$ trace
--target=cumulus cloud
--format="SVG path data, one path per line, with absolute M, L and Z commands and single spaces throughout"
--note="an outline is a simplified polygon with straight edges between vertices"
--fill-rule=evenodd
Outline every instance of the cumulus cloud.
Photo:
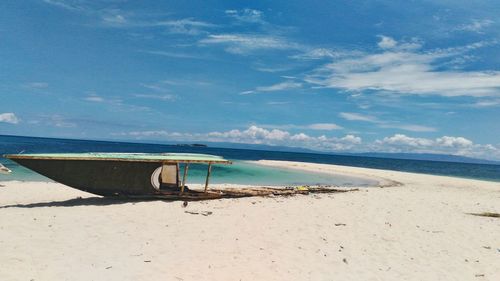
M 283 145 L 303 147 L 324 151 L 343 151 L 351 149 L 362 143 L 361 138 L 353 135 L 347 135 L 341 138 L 333 137 L 327 137 L 323 135 L 318 137 L 308 135 L 304 133 L 291 134 L 290 132 L 277 129 L 266 129 L 255 126 L 251 126 L 247 129 L 242 131 L 238 130 L 233 130 L 225 132 L 212 132 L 207 135 L 212 138 L 212 141 L 228 141 L 242 143 L 277 145 Z
M 315 136 L 304 133 L 292 133 L 284 129 L 274 129 L 253 125 L 244 130 L 235 129 L 221 132 L 217 131 L 206 133 L 189 133 L 169 132 L 165 130 L 149 131 L 137 131 L 117 134 L 121 136 L 130 136 L 138 139 L 159 138 L 180 141 L 200 141 L 276 145 L 307 148 L 319 151 L 332 152 L 381 152 L 404 153 L 425 153 L 448 154 L 496 160 L 500 159 L 500 147 L 490 144 L 477 144 L 466 138 L 458 136 L 445 136 L 434 138 L 427 138 L 413 137 L 402 134 L 397 134 L 370 142 L 363 142 L 361 137 L 351 134 L 340 137 Z
M 186 141 L 184 140 L 195 141 L 226 142 L 255 144 L 278 145 L 282 145 L 309 148 L 324 151 L 343 151 L 353 149 L 362 143 L 362 138 L 350 134 L 340 138 L 334 137 L 327 137 L 323 135 L 318 137 L 308 135 L 304 133 L 299 133 L 293 134 L 287 131 L 279 129 L 267 129 L 253 125 L 244 130 L 235 129 L 221 132 L 216 131 L 203 134 L 180 133 L 176 132 L 168 132 L 163 130 L 153 131 L 137 131 L 119 134 L 139 138 L 160 137 L 172 140 Z
M 500 71 L 492 71 L 444 70 L 441 66 L 445 63 L 464 56 L 464 53 L 488 45 L 488 43 L 481 42 L 458 48 L 423 52 L 420 48 L 421 44 L 417 42 L 398 42 L 390 40 L 384 36 L 379 43 L 384 49 L 380 53 L 356 55 L 340 59 L 316 69 L 313 74 L 307 76 L 305 81 L 324 87 L 341 89 L 352 92 L 377 91 L 389 94 L 435 95 L 448 97 L 459 96 L 485 97 L 500 96 Z
M 18 124 L 19 122 L 19 120 L 17 116 L 13 113 L 1 113 L 0 116 L 0 123 Z
M 393 48 L 397 45 L 397 41 L 390 37 L 381 35 L 379 36 L 380 40 L 378 43 L 378 46 L 383 49 L 388 49 Z
M 472 143 L 474 142 L 464 137 L 444 136 L 435 139 L 410 137 L 403 134 L 396 134 L 390 137 L 386 137 L 381 140 L 377 140 L 366 148 L 372 151 L 396 152 L 413 153 L 427 153 L 448 154 L 480 158 L 489 159 L 500 159 L 500 148 L 490 144 L 483 145 Z

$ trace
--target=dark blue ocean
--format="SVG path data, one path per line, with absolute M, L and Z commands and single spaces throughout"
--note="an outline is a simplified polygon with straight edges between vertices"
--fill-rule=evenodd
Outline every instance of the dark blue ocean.
M 374 184 L 364 180 L 353 178 L 306 173 L 289 170 L 263 167 L 246 162 L 248 160 L 258 160 L 262 159 L 275 160 L 282 160 L 321 163 L 372 168 L 440 175 L 495 181 L 500 182 L 500 165 L 484 164 L 476 164 L 415 160 L 392 159 L 384 158 L 308 153 L 286 152 L 208 147 L 199 147 L 138 143 L 43 138 L 8 136 L 0 136 L 0 154 L 34 153 L 93 152 L 138 152 L 153 153 L 162 152 L 199 153 L 219 155 L 234 161 L 234 165 L 229 166 L 223 165 L 216 166 L 213 171 L 213 182 L 218 183 L 285 185 L 310 184 L 363 185 Z M 0 181 L 9 180 L 25 180 L 46 181 L 47 179 L 16 164 L 8 159 L 0 158 L 0 162 L 13 171 L 11 175 L 0 175 Z M 206 172 L 204 166 L 200 165 L 190 168 L 190 181 L 195 182 L 202 182 Z

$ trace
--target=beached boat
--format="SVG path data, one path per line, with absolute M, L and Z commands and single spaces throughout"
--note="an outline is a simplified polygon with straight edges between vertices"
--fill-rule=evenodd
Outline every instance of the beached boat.
M 207 164 L 207 177 L 205 183 L 205 191 L 207 191 L 212 164 L 231 164 L 231 162 L 218 156 L 202 154 L 172 153 L 62 153 L 56 154 L 26 154 L 6 155 L 4 156 L 30 169 L 55 181 L 80 190 L 103 196 L 165 196 L 186 193 L 185 197 L 197 193 L 186 188 L 186 182 L 190 163 Z M 182 180 L 180 175 L 181 165 L 185 165 Z
M 218 156 L 202 154 L 172 153 L 58 153 L 56 154 L 25 154 L 3 155 L 15 162 L 55 181 L 77 189 L 102 196 L 147 199 L 182 200 L 198 200 L 278 195 L 285 196 L 299 194 L 344 192 L 350 190 L 327 187 L 307 187 L 273 188 L 267 187 L 208 189 L 212 164 L 231 164 L 231 162 Z M 186 185 L 189 167 L 191 163 L 207 164 L 207 174 L 203 190 L 188 189 Z M 181 165 L 183 165 L 183 174 L 181 179 Z

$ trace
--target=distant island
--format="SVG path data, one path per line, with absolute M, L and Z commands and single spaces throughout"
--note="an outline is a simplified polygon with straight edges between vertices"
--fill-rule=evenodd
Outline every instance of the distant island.
M 175 144 L 176 146 L 187 147 L 208 147 L 208 145 L 204 144 L 194 143 L 192 144 Z

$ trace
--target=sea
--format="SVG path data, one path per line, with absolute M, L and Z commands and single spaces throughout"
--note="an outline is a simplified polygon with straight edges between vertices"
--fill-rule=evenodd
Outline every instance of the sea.
M 363 179 L 354 177 L 305 172 L 287 169 L 266 167 L 254 164 L 250 161 L 265 159 L 270 160 L 281 160 L 331 164 L 381 169 L 458 177 L 500 182 L 500 165 L 490 164 L 476 164 L 436 161 L 395 159 L 358 156 L 350 156 L 330 154 L 241 149 L 180 145 L 87 140 L 46 138 L 17 136 L 6 136 L 0 135 L 0 155 L 8 154 L 27 153 L 113 152 L 174 153 L 198 153 L 218 155 L 233 161 L 233 165 L 215 165 L 212 170 L 211 183 L 219 183 L 280 186 L 301 185 L 371 186 L 377 183 L 373 180 Z M 0 163 L 12 170 L 12 174 L 6 175 L 0 174 L 0 181 L 18 180 L 23 181 L 49 181 L 51 180 L 0 156 Z M 188 181 L 194 183 L 203 183 L 206 175 L 206 165 L 190 165 Z

